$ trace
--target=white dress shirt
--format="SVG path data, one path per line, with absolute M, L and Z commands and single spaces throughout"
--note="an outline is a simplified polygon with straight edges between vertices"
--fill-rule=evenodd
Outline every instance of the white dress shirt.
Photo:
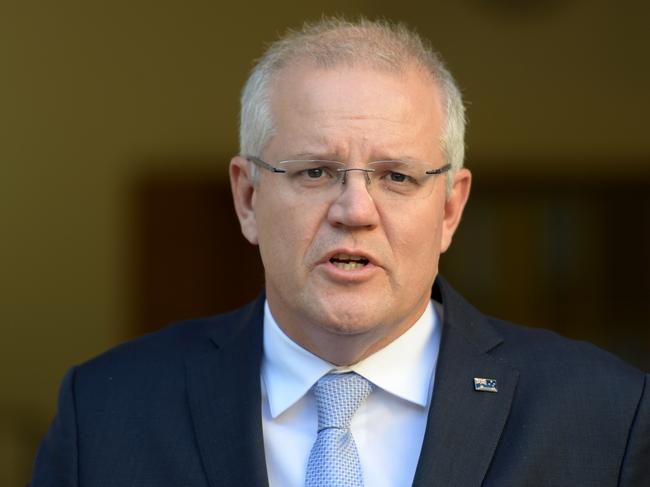
M 396 487 L 412 485 L 424 435 L 432 392 L 441 334 L 440 320 L 431 303 L 413 326 L 389 345 L 356 364 L 348 367 L 338 367 L 325 361 L 306 350 L 290 339 L 277 325 L 266 302 L 264 321 L 264 354 L 261 372 L 262 394 L 262 419 L 266 462 L 270 487 L 303 487 L 309 454 L 316 438 L 318 421 L 316 403 L 311 387 L 324 375 L 331 371 L 353 371 L 375 384 L 372 392 L 353 417 L 351 427 L 363 469 L 365 485 L 375 487 Z

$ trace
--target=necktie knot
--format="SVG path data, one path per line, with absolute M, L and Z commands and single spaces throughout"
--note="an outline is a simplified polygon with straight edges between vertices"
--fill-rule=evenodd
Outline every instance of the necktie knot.
M 348 429 L 352 418 L 361 404 L 371 392 L 372 386 L 367 380 L 355 373 L 333 374 L 324 375 L 316 384 L 314 390 L 317 402 L 318 414 L 318 427 L 319 431 L 326 428 Z

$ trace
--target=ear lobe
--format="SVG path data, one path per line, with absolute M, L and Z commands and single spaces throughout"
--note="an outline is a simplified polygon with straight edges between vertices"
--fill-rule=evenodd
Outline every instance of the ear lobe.
M 249 162 L 240 156 L 234 156 L 230 162 L 229 173 L 234 205 L 236 213 L 240 223 L 241 230 L 243 235 L 251 244 L 258 245 L 258 238 L 255 208 L 255 196 L 256 188 L 251 178 Z
M 441 252 L 445 252 L 449 248 L 454 234 L 460 222 L 462 214 L 470 193 L 472 175 L 468 169 L 462 168 L 454 175 L 452 190 L 445 203 L 442 230 Z

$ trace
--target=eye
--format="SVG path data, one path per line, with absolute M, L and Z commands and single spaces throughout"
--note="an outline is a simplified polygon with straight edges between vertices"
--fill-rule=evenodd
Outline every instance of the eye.
M 316 168 L 312 168 L 305 170 L 305 173 L 309 179 L 317 179 L 321 178 L 324 174 L 324 170 L 321 166 Z
M 344 164 L 338 162 L 322 160 L 288 160 L 280 162 L 290 180 L 295 184 L 306 187 L 318 187 L 332 183 L 339 179 L 337 170 Z
M 406 175 L 402 173 L 396 172 L 389 172 L 388 177 L 391 182 L 395 182 L 400 183 L 407 182 L 410 178 Z

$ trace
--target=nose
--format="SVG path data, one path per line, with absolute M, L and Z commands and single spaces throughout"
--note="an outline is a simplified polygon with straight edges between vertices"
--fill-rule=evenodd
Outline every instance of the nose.
M 363 174 L 367 185 L 368 187 L 371 183 L 370 173 L 374 172 L 374 169 L 360 168 L 348 168 L 346 169 L 338 169 L 341 179 L 341 184 L 345 185 L 346 183 L 347 174 L 350 172 L 357 171 Z
M 331 224 L 336 226 L 359 227 L 365 227 L 372 228 L 378 225 L 379 221 L 379 216 L 376 205 L 370 193 L 370 180 L 369 175 L 365 170 L 347 169 L 341 176 L 341 183 L 340 192 L 329 208 L 328 214 L 328 218 Z

